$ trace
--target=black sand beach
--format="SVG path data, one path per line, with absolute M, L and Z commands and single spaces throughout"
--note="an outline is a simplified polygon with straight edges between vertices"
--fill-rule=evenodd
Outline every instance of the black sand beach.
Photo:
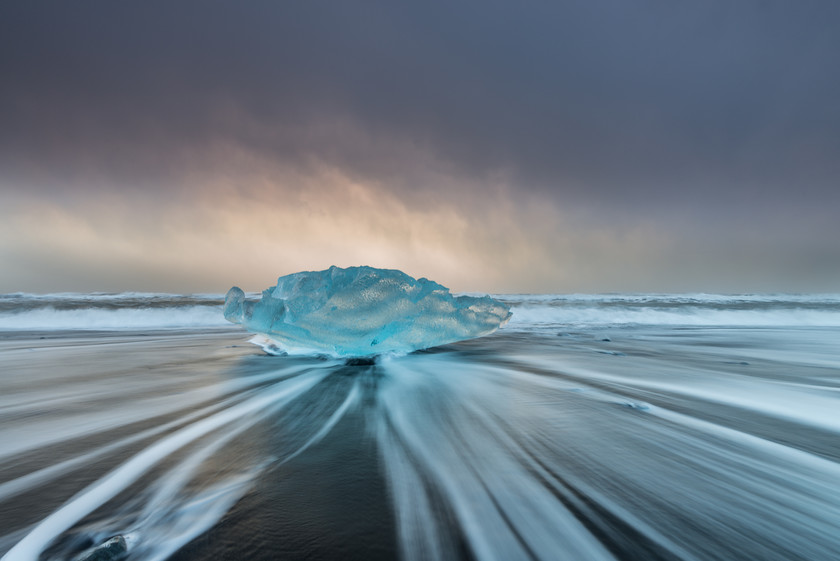
M 594 326 L 571 329 L 545 323 L 510 326 L 488 337 L 364 365 L 326 358 L 267 356 L 239 330 L 217 328 L 132 331 L 5 331 L 0 338 L 0 550 L 7 559 L 66 559 L 115 535 L 126 536 L 130 559 L 573 559 L 779 559 L 832 560 L 840 549 L 836 527 L 840 519 L 839 354 L 837 327 Z

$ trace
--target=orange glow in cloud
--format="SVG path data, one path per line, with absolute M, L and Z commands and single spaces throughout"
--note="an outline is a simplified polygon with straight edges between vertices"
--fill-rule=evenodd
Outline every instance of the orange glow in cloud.
M 651 241 L 627 238 L 622 241 L 609 232 L 585 231 L 548 204 L 515 202 L 501 185 L 458 185 L 459 192 L 474 192 L 474 205 L 428 197 L 427 203 L 414 201 L 411 206 L 382 186 L 350 178 L 331 167 L 304 174 L 283 169 L 253 174 L 235 184 L 227 178 L 190 176 L 191 184 L 177 191 L 165 204 L 139 196 L 113 195 L 85 199 L 83 204 L 68 209 L 43 201 L 22 203 L 3 222 L 0 256 L 13 266 L 0 273 L 0 281 L 10 290 L 145 290 L 222 292 L 235 283 L 250 291 L 270 286 L 278 276 L 301 270 L 318 270 L 331 266 L 367 265 L 401 269 L 416 277 L 425 276 L 461 291 L 560 291 L 603 271 L 584 264 L 605 256 L 611 260 L 622 254 L 638 255 Z

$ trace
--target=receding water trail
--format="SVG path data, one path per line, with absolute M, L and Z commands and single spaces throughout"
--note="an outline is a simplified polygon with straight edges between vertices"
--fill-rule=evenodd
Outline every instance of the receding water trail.
M 493 367 L 476 367 L 437 357 L 416 359 L 407 364 L 393 361 L 385 367 L 391 381 L 382 394 L 383 413 L 380 443 L 395 493 L 398 513 L 404 513 L 400 526 L 404 558 L 452 558 L 456 551 L 446 551 L 456 541 L 447 534 L 444 540 L 427 530 L 441 524 L 436 520 L 439 510 L 449 511 L 471 552 L 481 559 L 549 559 L 561 551 L 573 559 L 610 559 L 609 553 L 583 526 L 563 504 L 546 491 L 544 483 L 530 473 L 528 467 L 517 458 L 515 442 L 506 434 L 502 419 L 507 401 L 504 384 L 496 386 L 498 374 Z M 438 498 L 437 510 L 423 494 Z M 425 505 L 425 513 L 411 505 Z M 425 482 L 426 490 L 414 482 Z
M 8 552 L 7 559 L 36 560 L 45 546 L 84 517 L 136 481 L 157 464 L 175 452 L 209 433 L 237 422 L 241 424 L 216 442 L 212 442 L 207 450 L 200 450 L 196 459 L 188 459 L 174 475 L 183 485 L 183 478 L 188 477 L 201 460 L 231 437 L 246 429 L 260 418 L 256 414 L 271 407 L 277 407 L 307 390 L 325 376 L 324 372 L 295 376 L 290 380 L 279 383 L 240 403 L 187 426 L 166 437 L 148 448 L 80 493 L 76 497 L 42 521 L 22 540 Z M 174 486 L 171 479 L 167 485 Z
M 525 362 L 514 368 L 458 364 L 439 355 L 388 366 L 393 386 L 384 390 L 383 449 L 398 508 L 405 558 L 426 558 L 422 552 L 442 548 L 442 559 L 455 555 L 451 526 L 456 527 L 475 555 L 481 559 L 552 558 L 560 551 L 568 559 L 630 558 L 661 559 L 833 559 L 840 550 L 836 528 L 840 518 L 840 468 L 836 461 L 838 434 L 833 429 L 822 452 L 835 455 L 830 459 L 800 450 L 797 441 L 785 445 L 749 434 L 750 424 L 728 427 L 735 413 L 749 418 L 755 411 L 735 400 L 725 401 L 733 416 L 722 416 L 719 424 L 638 400 L 639 395 L 665 403 L 686 396 L 674 393 L 674 382 L 638 384 L 634 375 L 583 376 L 545 367 L 531 374 Z M 796 396 L 803 415 L 782 414 L 769 418 L 808 439 L 811 405 L 819 409 L 825 399 L 837 400 L 837 394 Z M 711 414 L 701 397 L 688 401 L 701 417 Z M 449 512 L 450 525 L 440 523 L 440 512 Z M 443 527 L 442 537 L 427 530 Z M 438 506 L 422 497 L 434 497 Z M 633 391 L 642 385 L 644 394 Z
M 839 435 L 832 418 L 816 428 L 826 430 L 824 456 L 803 451 L 796 441 L 783 442 L 795 434 L 805 441 L 814 436 L 809 408 L 819 411 L 827 399 L 840 406 L 836 392 L 794 396 L 803 415 L 771 409 L 761 410 L 766 420 L 778 423 L 779 443 L 751 434 L 752 421 L 729 427 L 739 414 L 747 418 L 756 413 L 750 402 L 723 400 L 731 415 L 707 406 L 706 396 L 676 392 L 674 380 L 659 386 L 637 380 L 634 372 L 609 376 L 589 371 L 585 376 L 546 366 L 534 371 L 527 363 L 477 365 L 440 354 L 383 363 L 388 380 L 382 392 L 379 438 L 398 518 L 404 559 L 455 558 L 465 544 L 471 555 L 481 559 L 826 559 L 836 558 L 840 543 L 836 528 L 840 520 L 840 466 L 837 462 Z M 681 411 L 690 403 L 691 413 L 676 412 L 667 406 L 678 401 Z M 758 392 L 766 381 L 760 378 L 754 382 Z M 641 395 L 664 406 L 638 400 Z M 623 370 L 615 364 L 604 370 Z

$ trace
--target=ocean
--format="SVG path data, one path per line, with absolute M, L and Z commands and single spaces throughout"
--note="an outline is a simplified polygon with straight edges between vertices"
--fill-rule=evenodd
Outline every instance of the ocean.
M 840 295 L 718 294 L 498 295 L 514 312 L 510 323 L 490 336 L 399 356 L 349 361 L 320 356 L 271 356 L 248 341 L 252 335 L 222 319 L 222 295 L 70 294 L 0 294 L 0 554 L 3 560 L 70 560 L 120 535 L 130 560 L 323 560 L 450 559 L 830 561 L 840 559 Z

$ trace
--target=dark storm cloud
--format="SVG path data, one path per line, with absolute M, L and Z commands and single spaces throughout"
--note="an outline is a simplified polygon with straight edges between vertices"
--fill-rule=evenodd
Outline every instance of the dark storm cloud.
M 389 146 L 408 145 L 429 153 L 459 174 L 474 177 L 502 170 L 517 188 L 551 194 L 557 201 L 717 201 L 736 204 L 759 197 L 782 203 L 838 201 L 836 181 L 840 173 L 840 77 L 836 63 L 840 50 L 840 4 L 833 2 L 647 2 L 431 3 L 347 2 L 176 2 L 6 2 L 0 9 L 0 120 L 0 178 L 34 187 L 117 185 L 161 189 L 195 168 L 214 164 L 218 145 L 234 145 L 274 160 L 302 165 L 314 159 L 406 189 L 425 187 L 404 177 L 407 163 Z M 324 125 L 334 120 L 348 123 L 337 132 Z

